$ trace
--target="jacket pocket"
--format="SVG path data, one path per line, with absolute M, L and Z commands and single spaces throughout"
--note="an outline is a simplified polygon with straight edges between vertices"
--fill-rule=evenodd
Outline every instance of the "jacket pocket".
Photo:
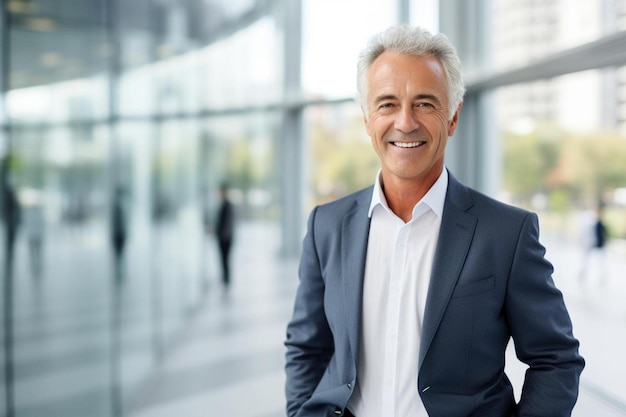
M 489 291 L 493 289 L 495 285 L 495 276 L 489 276 L 491 277 L 484 278 L 477 281 L 473 281 L 459 284 L 456 286 L 452 295 L 452 298 L 457 298 L 470 296 L 478 294 Z

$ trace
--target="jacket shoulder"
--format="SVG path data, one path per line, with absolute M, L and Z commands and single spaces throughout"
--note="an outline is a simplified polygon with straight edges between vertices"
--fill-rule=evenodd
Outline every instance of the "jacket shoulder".
M 373 186 L 368 187 L 345 196 L 330 202 L 319 205 L 316 209 L 318 216 L 329 217 L 339 219 L 345 214 L 357 209 L 364 209 L 367 213 L 373 190 Z
M 529 211 L 512 205 L 496 199 L 464 184 L 458 180 L 450 173 L 446 201 L 459 209 L 463 211 L 467 210 L 471 212 L 488 212 L 501 213 L 509 215 L 526 217 L 530 212 Z
M 532 212 L 530 211 L 499 200 L 475 190 L 470 189 L 470 193 L 471 193 L 475 202 L 475 206 L 480 209 L 484 209 L 510 216 L 518 216 L 525 217 Z

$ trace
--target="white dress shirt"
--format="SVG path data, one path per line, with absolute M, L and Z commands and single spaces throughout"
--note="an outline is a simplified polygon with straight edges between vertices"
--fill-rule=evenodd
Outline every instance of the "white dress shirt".
M 411 220 L 406 224 L 389 209 L 380 182 L 380 171 L 376 179 L 369 213 L 371 220 L 365 269 L 362 312 L 362 322 L 356 390 L 348 402 L 348 408 L 356 417 L 407 417 L 424 417 L 428 415 L 418 393 L 417 383 L 419 352 L 424 311 L 436 246 L 438 239 L 448 181 L 448 174 L 446 168 L 425 196 L 414 206 Z

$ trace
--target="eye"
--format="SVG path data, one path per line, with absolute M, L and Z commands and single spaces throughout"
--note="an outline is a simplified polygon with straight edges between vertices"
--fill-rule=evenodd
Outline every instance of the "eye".
M 394 105 L 391 103 L 381 103 L 378 108 L 381 109 L 387 109 L 392 107 Z
M 417 111 L 419 111 L 423 113 L 430 113 L 436 110 L 436 109 L 435 105 L 429 102 L 420 102 L 415 105 Z

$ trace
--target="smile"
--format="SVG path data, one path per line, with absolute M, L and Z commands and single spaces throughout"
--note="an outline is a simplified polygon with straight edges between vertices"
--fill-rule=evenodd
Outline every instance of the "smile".
M 419 141 L 417 142 L 391 142 L 394 146 L 404 148 L 413 148 L 421 146 L 427 143 L 423 141 Z

